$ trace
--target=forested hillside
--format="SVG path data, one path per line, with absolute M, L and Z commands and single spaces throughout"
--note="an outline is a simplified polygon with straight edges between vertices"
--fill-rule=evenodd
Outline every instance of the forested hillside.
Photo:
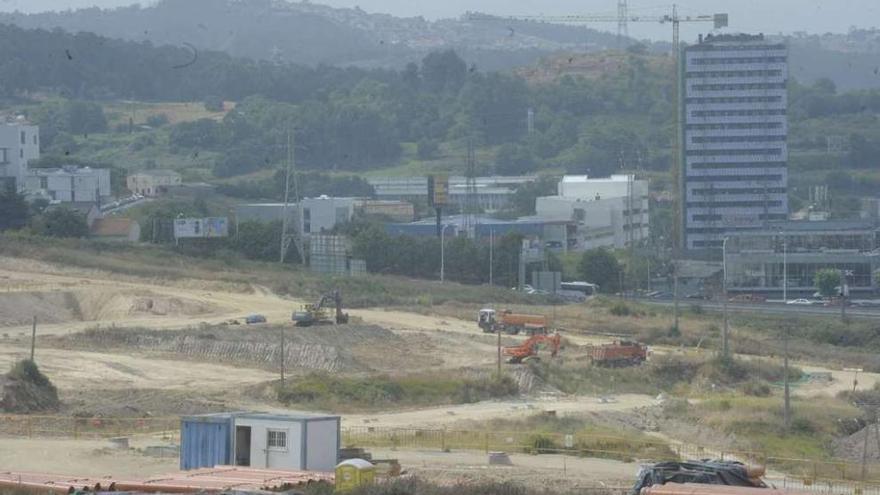
M 546 170 L 602 176 L 622 170 L 638 170 L 654 176 L 657 190 L 667 186 L 672 131 L 671 74 L 667 58 L 635 51 L 607 56 L 612 62 L 588 77 L 564 73 L 530 81 L 518 75 L 484 70 L 466 62 L 453 51 L 434 52 L 400 70 L 373 70 L 260 62 L 215 52 L 113 40 L 90 34 L 74 34 L 0 26 L 0 94 L 8 111 L 23 112 L 42 127 L 45 164 L 76 160 L 130 169 L 164 167 L 180 169 L 188 179 L 221 181 L 228 192 L 247 197 L 276 197 L 275 171 L 286 159 L 289 134 L 297 164 L 305 170 L 344 173 L 423 174 L 433 170 L 462 171 L 468 142 L 477 149 L 477 173 L 520 174 Z M 827 183 L 849 198 L 877 187 L 877 158 L 880 154 L 880 89 L 840 93 L 828 79 L 807 86 L 793 80 L 790 89 L 790 149 L 793 195 L 806 196 L 804 186 Z M 531 132 L 526 119 L 530 108 L 534 116 Z

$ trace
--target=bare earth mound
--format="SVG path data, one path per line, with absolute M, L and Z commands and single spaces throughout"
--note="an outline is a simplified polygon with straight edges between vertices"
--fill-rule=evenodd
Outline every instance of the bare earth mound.
M 62 348 L 115 350 L 157 353 L 169 357 L 232 363 L 243 365 L 274 369 L 281 365 L 281 327 L 255 327 L 234 325 L 193 330 L 159 331 L 144 329 L 96 329 L 50 340 L 49 345 Z M 285 328 L 284 362 L 287 369 L 318 370 L 333 372 L 372 371 L 370 365 L 363 361 L 364 349 L 375 348 L 376 355 L 404 347 L 402 340 L 393 333 L 380 327 L 369 325 L 352 325 L 336 326 L 328 325 L 305 328 Z
M 74 290 L 70 291 L 26 292 L 0 293 L 0 327 L 24 325 L 29 324 L 36 315 L 40 324 L 62 323 L 76 321 L 107 321 L 135 317 L 192 316 L 209 314 L 215 309 L 212 305 L 201 301 L 140 291 L 125 292 L 102 290 Z

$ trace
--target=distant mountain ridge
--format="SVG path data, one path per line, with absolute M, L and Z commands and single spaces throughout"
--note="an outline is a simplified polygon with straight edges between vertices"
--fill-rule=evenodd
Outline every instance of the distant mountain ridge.
M 0 13 L 0 22 L 27 28 L 60 29 L 71 32 L 91 32 L 102 36 L 159 45 L 193 46 L 201 50 L 222 51 L 237 57 L 312 65 L 354 66 L 364 68 L 401 68 L 409 62 L 416 62 L 433 50 L 454 49 L 466 60 L 484 70 L 503 70 L 526 66 L 541 70 L 540 58 L 561 53 L 587 53 L 617 48 L 617 35 L 585 27 L 522 21 L 475 21 L 466 17 L 430 21 L 420 17 L 397 17 L 387 14 L 368 13 L 358 8 L 335 8 L 307 1 L 291 2 L 284 0 L 162 0 L 153 6 L 136 6 L 107 9 L 94 8 L 34 14 Z M 832 79 L 841 90 L 872 88 L 880 85 L 880 30 L 854 30 L 846 35 L 809 35 L 802 33 L 782 37 L 791 47 L 790 67 L 792 76 L 805 83 L 824 77 Z M 646 43 L 647 51 L 664 53 L 669 50 L 668 42 Z
M 532 61 L 541 54 L 564 50 L 596 51 L 616 45 L 616 36 L 584 27 L 562 26 L 531 22 L 491 22 L 450 19 L 431 21 L 420 18 L 400 18 L 385 14 L 372 14 L 359 9 L 334 8 L 309 2 L 289 2 L 281 0 L 163 0 L 152 7 L 135 6 L 104 10 L 96 8 L 34 14 L 0 13 L 0 22 L 27 28 L 62 29 L 72 32 L 86 31 L 113 38 L 176 45 L 188 43 L 200 49 L 223 50 L 235 56 L 309 64 L 351 65 L 363 67 L 401 67 L 410 61 L 418 60 L 430 51 L 451 48 L 455 49 L 472 62 L 486 69 L 505 68 Z

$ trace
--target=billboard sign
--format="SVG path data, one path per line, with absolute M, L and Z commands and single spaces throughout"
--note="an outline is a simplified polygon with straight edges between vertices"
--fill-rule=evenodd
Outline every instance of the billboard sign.
M 449 183 L 448 176 L 444 175 L 432 175 L 428 177 L 428 198 L 429 206 L 436 207 L 441 207 L 448 204 L 448 197 Z
M 187 238 L 207 238 L 228 237 L 228 218 L 224 217 L 209 217 L 207 218 L 179 218 L 174 220 L 174 236 L 176 239 Z

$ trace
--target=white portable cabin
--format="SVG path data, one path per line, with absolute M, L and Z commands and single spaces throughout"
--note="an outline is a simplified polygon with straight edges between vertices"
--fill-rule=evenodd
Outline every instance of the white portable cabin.
M 182 418 L 181 445 L 181 469 L 185 470 L 224 464 L 257 468 L 283 470 L 334 471 L 337 464 L 341 438 L 339 416 L 305 414 L 223 413 L 186 417 Z

